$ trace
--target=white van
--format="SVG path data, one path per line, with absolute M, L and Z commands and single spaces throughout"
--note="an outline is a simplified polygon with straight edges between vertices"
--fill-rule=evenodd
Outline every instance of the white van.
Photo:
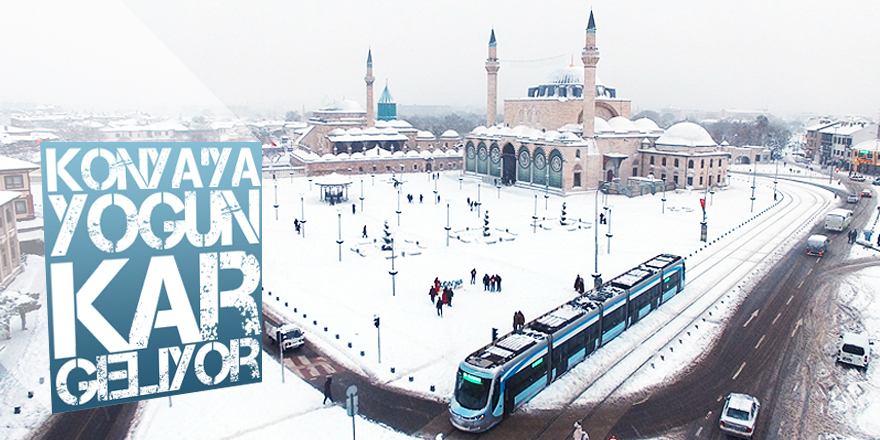
M 874 345 L 865 334 L 845 333 L 840 337 L 840 343 L 837 355 L 837 362 L 846 363 L 856 366 L 866 368 L 868 364 L 871 353 L 870 345 Z
M 839 208 L 833 210 L 826 215 L 824 226 L 825 230 L 838 231 L 842 231 L 849 227 L 854 213 L 850 210 Z

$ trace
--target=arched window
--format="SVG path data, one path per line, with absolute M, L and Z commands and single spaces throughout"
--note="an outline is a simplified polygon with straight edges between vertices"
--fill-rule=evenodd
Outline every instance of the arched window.
M 667 158 L 665 157 L 664 156 L 661 160 L 662 166 L 666 166 L 667 164 Z
M 701 159 L 701 168 L 705 168 L 705 160 L 703 159 Z
M 713 166 L 714 161 L 710 159 L 709 163 L 709 167 L 712 168 Z
M 718 166 L 721 167 L 722 165 L 722 159 L 718 159 Z
M 694 162 L 693 160 L 689 160 L 688 163 L 688 168 L 694 168 Z
M 654 156 L 650 156 L 650 165 L 654 165 L 655 163 L 655 158 Z
M 679 160 L 680 159 L 676 158 L 674 160 L 674 167 L 679 167 Z

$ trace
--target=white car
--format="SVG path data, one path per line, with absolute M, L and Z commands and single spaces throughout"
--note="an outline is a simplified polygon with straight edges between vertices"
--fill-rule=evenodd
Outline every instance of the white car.
M 873 345 L 873 342 L 869 340 L 867 336 L 863 334 L 845 333 L 840 337 L 840 343 L 837 354 L 837 362 L 846 363 L 859 367 L 867 368 L 871 352 L 870 344 Z
M 850 177 L 850 180 L 860 182 L 864 182 L 866 179 L 866 177 L 862 175 L 854 175 Z
M 731 435 L 743 438 L 751 438 L 755 430 L 760 404 L 757 398 L 745 394 L 735 393 L 730 393 L 726 399 L 720 418 L 719 426 L 721 431 Z

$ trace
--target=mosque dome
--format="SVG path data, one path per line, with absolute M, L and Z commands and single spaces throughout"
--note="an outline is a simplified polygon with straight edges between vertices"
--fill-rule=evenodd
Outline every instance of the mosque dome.
M 606 121 L 600 117 L 596 116 L 594 119 L 594 132 L 598 133 L 605 132 L 612 132 L 614 131 L 607 121 Z
M 652 120 L 646 117 L 644 117 L 633 121 L 634 126 L 643 132 L 647 133 L 660 130 L 659 126 Z
M 460 137 L 458 133 L 454 130 L 449 129 L 442 133 L 440 137 L 443 138 L 458 138 Z
M 529 97 L 581 98 L 582 97 L 584 81 L 584 68 L 581 66 L 576 66 L 573 64 L 566 67 L 555 70 L 545 78 L 543 82 L 533 87 L 529 87 L 528 94 Z M 616 98 L 616 89 L 605 85 L 596 74 L 595 79 L 596 97 Z
M 543 84 L 583 84 L 584 80 L 584 71 L 583 67 L 576 67 L 572 65 L 567 67 L 556 70 L 546 77 Z
M 637 130 L 634 124 L 628 119 L 621 116 L 613 117 L 607 121 L 609 126 L 617 133 L 625 133 L 632 132 Z
M 432 133 L 428 131 L 418 130 L 417 133 L 417 138 L 420 139 L 427 139 L 431 140 L 435 139 L 435 137 Z
M 715 147 L 717 145 L 706 130 L 700 125 L 690 122 L 682 122 L 672 126 L 666 130 L 664 134 L 659 137 L 655 143 L 659 145 L 682 147 Z
M 325 112 L 365 112 L 357 102 L 350 100 L 341 100 L 333 103 L 325 107 L 320 109 L 320 111 Z

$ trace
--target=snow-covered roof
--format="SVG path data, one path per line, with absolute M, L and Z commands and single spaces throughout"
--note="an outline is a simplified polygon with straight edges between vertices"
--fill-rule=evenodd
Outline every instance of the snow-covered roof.
M 594 119 L 594 133 L 612 132 L 614 131 L 612 127 L 605 120 L 600 117 L 596 116 Z
M 460 137 L 458 133 L 454 130 L 448 129 L 450 130 L 447 130 L 441 134 L 440 138 L 456 138 L 456 139 Z
M 608 120 L 608 124 L 615 132 L 620 134 L 632 132 L 638 130 L 631 120 L 621 116 L 616 116 Z
M 659 137 L 655 143 L 659 145 L 687 147 L 715 147 L 717 145 L 706 130 L 700 125 L 690 122 L 681 122 L 670 127 L 664 134 Z
M 421 139 L 435 139 L 435 137 L 432 133 L 428 131 L 418 130 L 416 138 Z M 480 128 L 484 128 L 482 127 L 477 127 Z
M 361 112 L 366 113 L 363 109 L 357 102 L 350 100 L 343 100 L 332 103 L 329 105 L 318 110 L 321 112 L 331 112 L 350 113 Z
M 640 131 L 644 133 L 648 133 L 657 131 L 661 130 L 659 126 L 652 120 L 646 117 L 644 117 L 631 122 Z
M 14 191 L 0 191 L 0 207 L 19 197 L 21 193 Z
M 33 170 L 38 169 L 41 167 L 35 164 L 10 157 L 6 156 L 0 156 L 0 171 L 27 170 Z
M 865 141 L 855 145 L 852 149 L 857 151 L 864 150 L 878 152 L 880 152 L 880 140 L 876 139 Z

